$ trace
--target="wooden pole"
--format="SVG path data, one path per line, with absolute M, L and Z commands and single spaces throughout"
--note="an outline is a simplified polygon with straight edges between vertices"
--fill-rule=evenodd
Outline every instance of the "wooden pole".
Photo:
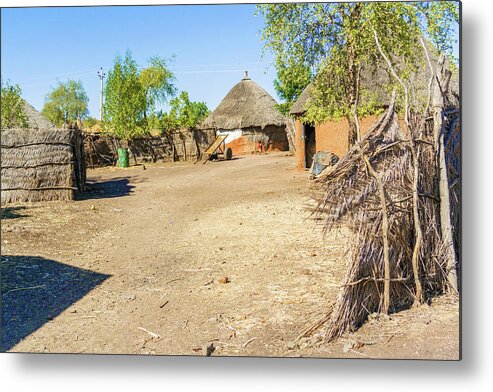
M 398 75 L 390 60 L 385 54 L 380 44 L 377 32 L 373 29 L 376 44 L 381 54 L 388 66 L 393 76 L 402 87 L 404 89 L 405 101 L 405 116 L 404 121 L 406 126 L 409 139 L 409 146 L 412 154 L 414 170 L 413 171 L 413 188 L 412 192 L 413 206 L 413 215 L 414 227 L 416 235 L 412 258 L 412 266 L 416 291 L 415 296 L 415 304 L 421 304 L 423 301 L 423 292 L 420 279 L 419 262 L 420 253 L 423 240 L 423 236 L 421 226 L 421 221 L 419 215 L 419 150 L 417 151 L 414 138 L 415 136 L 411 128 L 409 118 L 409 98 L 408 87 Z M 427 57 L 426 48 L 424 46 Z
M 451 210 L 448 175 L 446 161 L 444 141 L 444 97 L 448 87 L 451 75 L 451 72 L 444 68 L 445 56 L 442 54 L 439 59 L 436 75 L 436 80 L 432 100 L 434 127 L 434 136 L 438 158 L 439 185 L 440 205 L 440 223 L 442 240 L 445 247 L 446 269 L 448 290 L 458 294 L 457 263 L 453 240 L 453 231 L 450 213 Z

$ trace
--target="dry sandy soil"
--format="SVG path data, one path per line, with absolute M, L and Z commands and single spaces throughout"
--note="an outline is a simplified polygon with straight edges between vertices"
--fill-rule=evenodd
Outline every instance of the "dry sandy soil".
M 431 304 L 385 317 L 373 318 L 358 331 L 342 337 L 334 343 L 313 345 L 310 340 L 295 341 L 302 330 L 319 319 L 334 301 L 343 275 L 345 232 L 333 232 L 323 238 L 320 230 L 305 210 L 309 180 L 305 173 L 296 172 L 293 158 L 282 154 L 250 156 L 227 162 L 210 162 L 206 164 L 178 163 L 132 167 L 128 169 L 106 168 L 87 171 L 92 190 L 76 201 L 39 203 L 9 207 L 2 212 L 2 349 L 19 352 L 48 352 L 207 355 L 207 346 L 214 345 L 213 355 L 244 356 L 290 356 L 459 359 L 459 321 L 458 300 L 443 296 Z

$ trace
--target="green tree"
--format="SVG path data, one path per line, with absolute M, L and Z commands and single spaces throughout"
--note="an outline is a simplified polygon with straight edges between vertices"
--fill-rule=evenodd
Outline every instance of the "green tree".
M 123 58 L 119 55 L 116 56 L 113 67 L 108 73 L 105 89 L 105 98 L 103 119 L 103 123 L 105 128 L 111 131 L 118 137 L 127 141 L 146 133 L 146 126 L 144 116 L 146 109 L 146 101 L 145 92 L 141 85 L 140 76 L 137 64 L 128 50 Z
M 1 90 L 1 128 L 8 128 L 17 127 L 26 128 L 29 126 L 27 116 L 24 110 L 24 102 L 21 96 L 21 90 L 18 84 L 12 85 L 9 80 L 4 84 L 2 79 Z
M 88 102 L 88 98 L 84 88 L 81 82 L 69 79 L 65 82 L 58 82 L 58 85 L 47 94 L 42 112 L 43 115 L 48 118 L 51 122 L 57 126 L 61 126 L 65 123 L 69 123 L 80 122 L 88 116 L 88 110 L 87 106 Z
M 141 71 L 139 78 L 144 92 L 146 108 L 144 114 L 145 119 L 153 114 L 158 103 L 165 103 L 172 96 L 176 93 L 176 89 L 174 85 L 175 78 L 172 72 L 168 68 L 168 60 L 155 56 L 149 59 L 148 64 L 150 65 Z
M 156 104 L 165 102 L 175 93 L 174 76 L 168 69 L 167 60 L 157 57 L 152 57 L 149 61 L 149 66 L 140 71 L 129 50 L 124 57 L 117 55 L 114 62 L 113 68 L 109 71 L 105 89 L 104 122 L 105 128 L 111 131 L 120 138 L 128 141 L 147 134 L 156 124 Z
M 283 65 L 300 64 L 310 68 L 316 76 L 311 90 L 313 98 L 308 103 L 308 109 L 304 119 L 313 122 L 320 122 L 330 118 L 346 117 L 350 125 L 349 144 L 353 144 L 357 138 L 357 118 L 361 108 L 366 112 L 371 111 L 372 101 L 371 96 L 361 88 L 361 74 L 375 72 L 378 65 L 384 63 L 375 41 L 378 36 L 384 53 L 392 53 L 392 61 L 403 77 L 409 76 L 423 59 L 420 39 L 423 35 L 432 41 L 437 50 L 442 51 L 450 56 L 453 40 L 453 30 L 458 24 L 458 1 L 441 1 L 439 2 L 404 2 L 272 4 L 258 5 L 258 11 L 265 19 L 265 25 L 262 31 L 262 38 L 265 42 L 265 48 L 272 50 L 275 55 L 278 72 L 282 71 Z M 361 103 L 361 98 L 367 95 L 371 98 Z
M 190 100 L 188 92 L 182 91 L 179 96 L 170 101 L 170 109 L 168 113 L 163 113 L 161 117 L 161 124 L 162 128 L 165 132 L 182 128 L 193 129 L 209 114 L 209 110 L 204 102 L 195 102 Z
M 297 100 L 305 88 L 311 81 L 312 77 L 309 67 L 301 62 L 296 64 L 279 64 L 277 67 L 277 77 L 274 81 L 274 87 L 280 99 L 284 101 L 283 103 L 277 105 L 278 110 L 284 115 L 288 115 L 294 102 Z

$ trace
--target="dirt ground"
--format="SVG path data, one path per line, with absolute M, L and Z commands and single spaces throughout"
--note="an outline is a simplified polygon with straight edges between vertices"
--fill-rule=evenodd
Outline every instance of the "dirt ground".
M 294 158 L 281 153 L 262 156 L 249 156 L 226 162 L 158 164 L 120 169 L 111 167 L 87 171 L 91 190 L 79 200 L 68 202 L 51 202 L 14 206 L 2 211 L 2 345 L 8 351 L 29 352 L 206 355 L 208 346 L 215 346 L 212 355 L 261 356 L 459 359 L 459 307 L 456 298 L 442 297 L 433 303 L 386 317 L 372 318 L 358 331 L 329 344 L 312 344 L 310 340 L 295 341 L 301 331 L 321 317 L 335 300 L 345 267 L 343 250 L 347 232 L 331 232 L 323 239 L 320 229 L 306 212 L 308 178 L 306 173 L 296 171 Z

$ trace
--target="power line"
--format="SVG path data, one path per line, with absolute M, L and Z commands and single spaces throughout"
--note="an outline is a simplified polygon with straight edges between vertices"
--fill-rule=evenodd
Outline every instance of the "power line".
M 65 77 L 79 75 L 89 74 L 98 69 L 96 68 L 86 69 L 88 70 L 79 71 L 75 71 L 61 74 L 51 75 L 42 76 L 21 81 L 17 82 L 18 83 L 23 83 L 21 84 L 32 82 L 42 81 L 46 81 L 60 78 Z
M 179 74 L 194 74 L 215 73 L 227 73 L 240 72 L 244 72 L 245 68 L 245 67 L 241 68 L 234 69 L 218 70 L 205 70 L 185 71 L 174 71 L 174 73 Z M 258 69 L 249 69 L 250 73 L 252 71 L 262 71 L 265 69 L 260 69 L 256 68 Z
M 226 73 L 235 71 L 232 69 L 223 70 L 219 69 L 214 69 L 209 71 L 199 68 L 208 68 L 215 67 L 213 68 L 228 67 L 239 67 L 240 72 L 246 67 L 253 65 L 265 64 L 268 68 L 272 65 L 267 62 L 240 62 L 233 64 L 203 64 L 183 65 L 176 67 L 171 66 L 170 70 L 177 73 L 186 73 L 190 74 L 197 73 L 199 74 L 208 72 L 213 73 L 219 73 L 224 72 Z M 69 72 L 60 74 L 49 75 L 18 81 L 16 82 L 20 84 L 27 84 L 26 88 L 30 86 L 29 82 L 39 82 L 57 80 L 55 79 L 80 75 L 88 75 L 99 68 L 92 68 L 86 70 Z M 139 69 L 143 69 L 147 67 L 143 65 L 138 67 Z M 198 68 L 197 70 L 193 70 L 193 68 Z M 39 85 L 39 83 L 35 83 L 35 85 Z M 106 68 L 112 68 L 107 66 L 106 66 Z

